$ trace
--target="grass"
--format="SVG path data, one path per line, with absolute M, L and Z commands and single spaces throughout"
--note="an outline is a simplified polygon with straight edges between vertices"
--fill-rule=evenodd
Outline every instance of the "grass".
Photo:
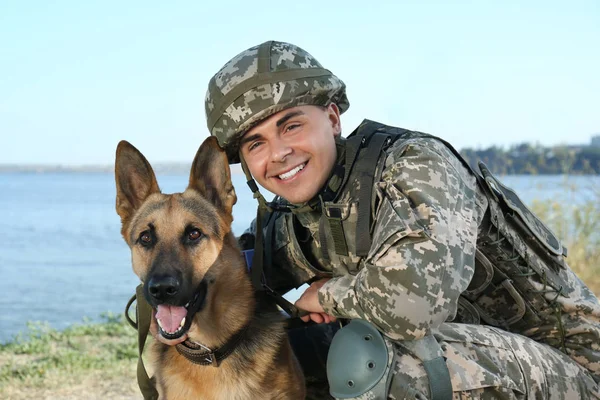
M 593 187 L 581 189 L 565 186 L 565 192 L 571 191 L 574 197 L 577 192 L 579 196 L 584 194 L 588 200 L 574 208 L 573 202 L 555 200 L 542 202 L 534 201 L 532 209 L 559 237 L 568 250 L 567 261 L 569 265 L 576 273 L 596 295 L 600 297 L 600 188 Z
M 11 342 L 0 346 L 0 398 L 5 399 L 108 399 L 141 399 L 136 385 L 135 366 L 137 361 L 136 332 L 124 322 L 122 317 L 106 313 L 101 323 L 75 325 L 62 331 L 57 331 L 42 323 L 29 323 L 28 333 L 18 336 Z

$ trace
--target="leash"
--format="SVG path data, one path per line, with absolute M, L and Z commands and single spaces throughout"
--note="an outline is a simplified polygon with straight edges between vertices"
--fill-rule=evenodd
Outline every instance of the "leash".
M 125 309 L 125 318 L 130 325 L 138 331 L 138 350 L 137 379 L 138 385 L 143 396 L 144 400 L 158 400 L 158 392 L 155 386 L 155 380 L 149 377 L 144 365 L 142 356 L 149 330 L 152 316 L 152 308 L 145 299 L 143 292 L 143 285 L 141 284 L 136 287 L 136 293 L 128 302 Z M 136 322 L 132 321 L 128 312 L 134 301 L 136 301 Z
M 265 282 L 264 276 L 262 268 L 263 259 L 262 257 L 258 257 L 254 249 L 244 250 L 242 252 L 246 261 L 247 269 L 248 272 L 252 278 L 251 280 L 255 291 L 258 293 L 264 293 L 274 301 L 283 311 L 287 313 L 290 319 L 297 319 L 310 313 L 297 307 L 278 293 L 269 287 Z

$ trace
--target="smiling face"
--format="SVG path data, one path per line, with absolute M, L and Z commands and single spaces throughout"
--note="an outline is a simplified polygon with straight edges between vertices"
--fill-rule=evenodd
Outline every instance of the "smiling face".
M 327 107 L 310 106 L 300 106 L 286 109 L 269 117 L 245 133 L 240 142 L 240 151 L 252 175 L 263 188 L 282 197 L 292 203 L 299 204 L 306 202 L 313 198 L 324 185 L 330 175 L 336 159 L 335 137 L 341 133 L 339 110 L 335 104 L 331 104 Z

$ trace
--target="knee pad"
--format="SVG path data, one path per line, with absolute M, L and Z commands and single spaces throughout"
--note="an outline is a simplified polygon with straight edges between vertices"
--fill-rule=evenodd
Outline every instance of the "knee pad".
M 327 360 L 327 375 L 330 387 L 330 392 L 333 397 L 344 399 L 357 397 L 374 388 L 385 375 L 390 357 L 386 344 L 380 332 L 371 324 L 363 320 L 355 319 L 338 331 L 332 340 Z

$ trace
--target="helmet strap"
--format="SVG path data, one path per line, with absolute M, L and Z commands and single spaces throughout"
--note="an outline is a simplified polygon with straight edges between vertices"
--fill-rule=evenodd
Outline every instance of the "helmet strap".
M 253 178 L 245 161 L 240 150 L 239 156 L 242 168 L 247 180 L 247 184 L 252 192 L 254 198 L 258 200 L 259 205 L 259 209 L 264 209 L 270 212 L 274 211 L 267 202 L 264 197 L 260 192 L 257 184 Z

